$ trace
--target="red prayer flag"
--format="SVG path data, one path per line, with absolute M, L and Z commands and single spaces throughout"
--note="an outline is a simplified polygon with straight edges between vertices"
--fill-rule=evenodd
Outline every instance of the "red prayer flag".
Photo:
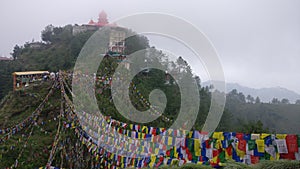
M 286 154 L 280 154 L 280 158 L 283 159 L 295 160 L 296 158 L 295 159 L 295 154 L 296 153 L 290 152 Z
M 209 140 L 206 140 L 205 143 L 207 149 L 211 148 L 211 143 L 210 145 Z
M 230 147 L 226 148 L 226 151 L 229 156 L 232 156 L 232 146 L 228 146 Z
M 288 151 L 289 153 L 293 153 L 298 152 L 298 140 L 297 135 L 288 135 L 286 136 L 286 140 Z
M 247 144 L 246 140 L 239 140 L 238 147 L 238 149 L 244 152 L 246 152 L 246 144 Z
M 257 164 L 259 161 L 259 157 L 257 156 L 255 156 L 251 155 L 251 164 Z
M 236 138 L 240 139 L 238 140 L 243 140 L 243 133 L 236 133 Z

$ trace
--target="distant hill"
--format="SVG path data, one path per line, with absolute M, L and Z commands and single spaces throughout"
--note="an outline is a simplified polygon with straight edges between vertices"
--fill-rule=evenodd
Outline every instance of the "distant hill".
M 292 103 L 293 103 L 298 99 L 300 99 L 300 94 L 285 88 L 279 87 L 263 88 L 257 89 L 244 86 L 241 85 L 237 83 L 226 83 L 226 89 L 227 93 L 235 89 L 239 92 L 241 92 L 246 96 L 250 94 L 250 95 L 254 97 L 254 98 L 258 96 L 262 102 L 264 102 L 269 103 L 273 98 L 277 98 L 280 100 L 284 98 L 286 98 Z M 211 82 L 207 81 L 203 83 L 202 82 L 202 86 L 209 86 Z

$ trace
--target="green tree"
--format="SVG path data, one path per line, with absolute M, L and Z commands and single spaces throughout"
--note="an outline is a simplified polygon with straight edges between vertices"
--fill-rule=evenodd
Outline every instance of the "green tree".
M 144 36 L 138 35 L 135 35 L 131 36 L 125 39 L 125 51 L 124 51 L 126 55 L 128 55 L 140 50 L 145 49 L 149 47 L 149 43 L 148 39 Z
M 199 76 L 195 76 L 195 78 L 198 88 L 201 88 L 201 80 Z
M 257 122 L 251 121 L 247 123 L 242 124 L 242 131 L 240 132 L 251 133 L 269 133 L 269 129 L 268 128 L 264 128 L 263 125 L 263 124 L 259 119 Z
M 53 33 L 54 27 L 51 23 L 50 25 L 46 26 L 44 30 L 43 30 L 41 34 L 41 38 L 44 42 L 49 43 L 51 43 L 53 39 L 54 31 Z
M 13 54 L 12 52 L 11 54 L 14 60 L 18 59 L 19 57 L 22 53 L 22 47 L 21 47 L 17 45 L 16 44 L 13 50 Z
M 277 98 L 273 98 L 271 102 L 273 104 L 279 104 L 280 102 L 281 101 Z
M 246 99 L 248 102 L 249 103 L 254 103 L 254 99 L 251 95 L 247 95 Z
M 282 104 L 290 104 L 289 100 L 285 98 L 284 97 L 281 101 Z
M 257 96 L 255 100 L 256 105 L 257 104 L 261 103 L 260 98 Z
M 239 92 L 235 89 L 232 90 L 232 91 L 228 93 L 226 99 L 227 97 L 228 102 L 234 104 L 242 103 L 246 103 L 246 99 L 245 95 L 241 92 L 237 93 Z

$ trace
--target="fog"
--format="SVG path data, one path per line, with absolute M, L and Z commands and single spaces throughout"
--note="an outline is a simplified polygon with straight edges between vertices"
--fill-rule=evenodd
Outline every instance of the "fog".
M 226 0 L 222 1 L 214 0 L 198 0 L 182 1 L 166 0 L 162 1 L 144 0 L 125 0 L 119 1 L 89 0 L 85 1 L 71 0 L 28 0 L 24 1 L 12 0 L 2 0 L 0 4 L 1 29 L 0 34 L 0 56 L 9 56 L 15 44 L 21 45 L 28 41 L 40 41 L 40 33 L 47 25 L 52 24 L 55 26 L 63 26 L 67 24 L 82 24 L 86 23 L 91 19 L 96 20 L 100 11 L 105 10 L 111 22 L 121 17 L 136 13 L 147 12 L 160 12 L 177 16 L 186 20 L 194 25 L 206 35 L 215 47 L 217 51 L 224 70 L 226 80 L 229 82 L 236 82 L 242 85 L 256 88 L 280 86 L 293 90 L 300 93 L 300 77 L 299 73 L 300 53 L 300 1 L 296 0 Z M 169 50 L 177 55 L 187 56 L 192 55 L 175 43 L 163 40 L 158 37 L 150 37 L 150 44 L 159 48 L 163 48 L 168 44 Z M 193 70 L 204 80 L 208 79 L 199 65 L 194 65 L 191 63 Z M 144 21 L 154 25 L 156 21 Z

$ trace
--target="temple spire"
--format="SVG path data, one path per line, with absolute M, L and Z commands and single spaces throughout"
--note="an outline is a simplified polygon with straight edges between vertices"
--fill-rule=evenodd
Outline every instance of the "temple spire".
M 98 21 L 98 25 L 100 26 L 104 26 L 104 25 L 108 24 L 107 13 L 106 15 L 105 11 L 102 10 L 99 15 Z

